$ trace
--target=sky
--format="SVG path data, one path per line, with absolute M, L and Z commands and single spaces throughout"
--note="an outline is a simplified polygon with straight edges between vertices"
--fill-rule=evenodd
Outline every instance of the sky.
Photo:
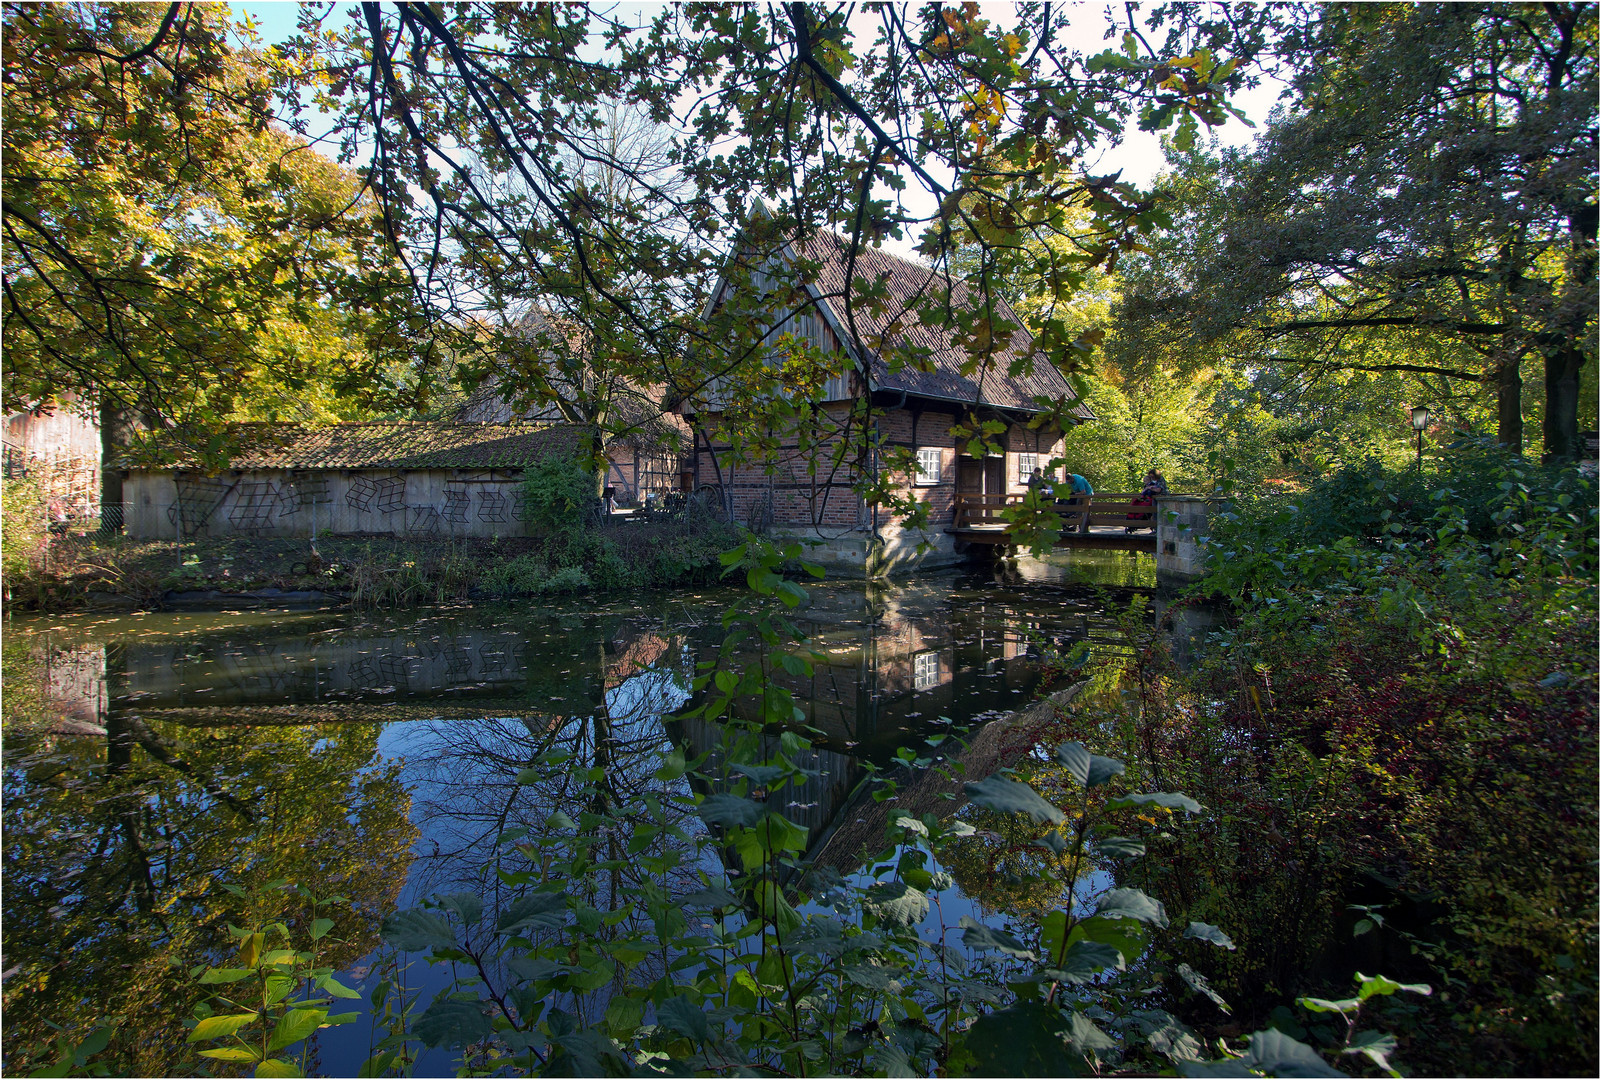
M 1141 131 L 1131 122 L 1118 145 L 1107 144 L 1097 159 L 1085 163 L 1089 172 L 1102 175 L 1121 170 L 1122 180 L 1147 187 L 1166 165 L 1159 135 Z M 1254 130 L 1232 117 L 1226 125 L 1199 137 L 1222 147 L 1246 147 L 1265 126 L 1266 117 L 1284 86 L 1273 79 L 1265 79 L 1257 89 L 1236 94 L 1231 103 L 1257 125 Z M 250 15 L 265 43 L 284 41 L 295 32 L 296 16 L 301 5 L 293 0 L 256 1 L 231 4 L 236 16 Z M 1088 54 L 1101 51 L 1111 44 L 1102 39 L 1106 23 L 1105 6 L 1093 3 L 1076 4 L 1083 17 L 1073 20 L 1080 39 L 1071 43 Z M 628 2 L 612 7 L 615 16 L 645 24 L 665 5 L 657 3 Z M 1009 23 L 1014 5 L 1000 0 L 984 0 L 980 4 L 981 16 L 999 24 Z M 932 196 L 916 190 L 917 184 L 908 184 L 908 209 L 920 215 L 932 214 L 935 204 Z M 872 41 L 873 17 L 859 14 L 853 21 L 862 44 Z M 886 247 L 908 257 L 914 243 L 887 241 Z M 341 6 L 326 25 L 342 25 L 347 16 Z

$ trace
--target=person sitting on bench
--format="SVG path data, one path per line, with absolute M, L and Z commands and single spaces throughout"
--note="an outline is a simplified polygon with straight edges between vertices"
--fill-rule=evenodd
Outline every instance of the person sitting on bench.
M 1076 530 L 1070 517 L 1065 521 L 1064 532 L 1078 531 L 1085 534 L 1089 533 L 1090 529 L 1088 508 L 1090 504 L 1089 496 L 1093 496 L 1093 487 L 1083 475 L 1072 473 L 1068 477 L 1072 497 L 1065 501 L 1068 508 L 1082 506 L 1086 508 L 1081 515 L 1081 519 Z
M 1159 471 L 1153 468 L 1146 474 L 1143 487 L 1138 496 L 1131 500 L 1131 505 L 1153 506 L 1156 498 L 1168 494 L 1166 482 Z M 1154 530 L 1154 524 L 1150 524 L 1152 520 L 1152 514 L 1135 512 L 1127 515 L 1129 520 L 1143 522 L 1147 524 L 1127 526 L 1125 533 L 1133 533 L 1139 529 L 1149 527 Z

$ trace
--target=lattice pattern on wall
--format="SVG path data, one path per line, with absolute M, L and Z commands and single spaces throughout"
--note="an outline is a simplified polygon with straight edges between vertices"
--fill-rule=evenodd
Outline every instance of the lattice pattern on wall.
M 438 535 L 441 529 L 442 519 L 438 510 L 430 506 L 409 507 L 408 530 L 410 534 L 430 537 Z
M 480 664 L 479 671 L 480 676 L 490 676 L 504 673 L 510 658 L 509 652 L 502 645 L 492 642 L 485 642 L 479 646 L 478 652 Z
M 100 503 L 101 464 L 97 458 L 62 454 L 42 455 L 9 444 L 4 447 L 4 476 L 8 479 L 29 477 L 35 480 L 46 497 L 69 517 L 82 518 L 94 514 Z
M 293 693 L 304 680 L 304 673 L 286 659 L 275 645 L 245 644 L 233 647 L 226 653 L 218 653 L 215 659 L 227 675 L 229 685 L 251 696 L 265 694 L 279 695 Z
M 348 487 L 345 496 L 345 501 L 348 506 L 361 512 L 370 512 L 374 499 L 378 493 L 378 485 L 375 479 L 365 476 L 358 476 Z
M 466 681 L 472 678 L 473 672 L 473 661 L 466 648 L 458 644 L 452 644 L 445 649 L 446 669 L 447 677 L 452 681 Z
M 243 532 L 260 530 L 270 527 L 280 496 L 278 489 L 270 482 L 253 482 L 238 484 L 235 502 L 227 515 L 235 531 Z
M 444 493 L 445 505 L 442 515 L 444 520 L 453 524 L 466 524 L 468 520 L 468 510 L 470 503 L 469 493 L 465 490 L 447 488 Z
M 347 670 L 348 677 L 355 687 L 361 689 L 368 689 L 378 686 L 379 676 L 374 660 L 370 657 L 362 657 L 352 663 Z
M 314 475 L 292 475 L 285 480 L 280 490 L 278 516 L 290 516 L 296 514 L 304 507 L 313 506 L 330 501 L 328 476 L 322 474 Z
M 375 505 L 380 512 L 391 513 L 406 510 L 405 497 L 406 481 L 404 477 L 392 476 L 379 479 L 376 483 L 377 488 L 375 500 Z
M 487 522 L 505 522 L 509 521 L 508 512 L 508 501 L 505 495 L 498 491 L 492 490 L 483 490 L 479 492 L 480 503 L 477 514 L 479 520 Z
M 379 672 L 386 685 L 404 689 L 412 679 L 419 674 L 421 662 L 418 657 L 389 654 L 379 658 Z
M 182 531 L 185 536 L 193 535 L 204 528 L 232 488 L 232 484 L 220 477 L 180 476 L 175 479 L 176 502 L 167 510 L 168 520 L 177 526 L 180 522 Z

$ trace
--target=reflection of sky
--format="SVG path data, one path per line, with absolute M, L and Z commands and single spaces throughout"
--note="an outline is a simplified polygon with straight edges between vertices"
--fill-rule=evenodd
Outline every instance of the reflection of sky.
M 541 825 L 551 808 L 535 804 L 526 819 L 518 814 L 517 801 L 533 802 L 538 793 L 515 783 L 516 770 L 491 756 L 496 750 L 530 743 L 530 725 L 521 717 L 489 717 L 469 722 L 410 722 L 387 724 L 379 739 L 379 751 L 384 760 L 405 760 L 402 778 L 415 793 L 412 818 L 419 830 L 418 857 L 398 902 L 403 911 L 455 886 L 483 894 L 482 871 L 494 854 L 494 840 L 504 825 Z M 649 773 L 656 767 L 655 752 L 671 747 L 659 718 L 686 703 L 691 695 L 682 673 L 669 667 L 645 669 L 605 691 L 606 712 L 621 738 L 644 750 Z M 375 954 L 364 958 L 348 972 L 346 982 L 364 992 L 349 1038 L 324 1032 L 320 1057 L 324 1071 L 331 1075 L 353 1075 L 367 1057 L 363 1035 L 372 1023 L 368 993 L 379 977 Z M 459 973 L 450 965 L 429 965 L 419 958 L 408 969 L 409 985 L 425 1005 Z M 456 1069 L 453 1053 L 443 1048 L 423 1051 L 414 1075 L 452 1075 Z M 486 823 L 478 812 L 485 789 L 497 786 L 506 802 L 501 821 Z
M 612 717 L 635 717 L 648 716 L 655 718 L 679 708 L 690 699 L 690 689 L 681 673 L 668 669 L 662 668 L 649 670 L 625 680 L 619 685 L 607 691 L 605 703 L 608 711 Z

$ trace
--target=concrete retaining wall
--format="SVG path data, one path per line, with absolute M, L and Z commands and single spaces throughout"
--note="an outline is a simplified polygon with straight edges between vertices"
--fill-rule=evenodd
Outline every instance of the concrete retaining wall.
M 822 537 L 812 530 L 774 529 L 770 538 L 776 543 L 800 542 L 806 550 L 805 558 L 824 567 L 831 579 L 846 578 L 852 579 L 875 578 L 959 565 L 968 561 L 968 555 L 957 551 L 954 536 L 937 527 L 926 533 L 901 528 L 894 524 L 880 524 L 880 540 L 875 540 L 871 529 L 859 529 Z M 927 545 L 919 552 L 920 542 Z
M 229 535 L 298 536 L 377 533 L 418 536 L 522 536 L 526 531 L 520 516 L 520 479 L 501 471 L 437 469 L 431 470 L 271 470 L 228 472 L 215 476 L 136 469 L 124 483 L 126 535 L 140 539 L 172 539 L 178 536 L 180 493 L 183 506 L 184 537 Z

